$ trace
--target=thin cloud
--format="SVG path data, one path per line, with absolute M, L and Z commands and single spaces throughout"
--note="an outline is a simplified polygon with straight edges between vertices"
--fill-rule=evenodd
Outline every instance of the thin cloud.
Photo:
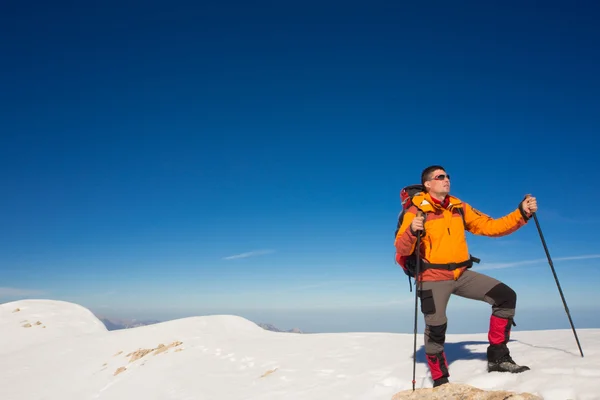
M 489 270 L 511 268 L 520 266 L 525 265 L 537 264 L 541 263 L 548 262 L 548 258 L 539 258 L 539 259 L 519 261 L 514 262 L 500 263 L 491 263 L 485 264 L 481 267 L 473 268 L 479 271 L 484 270 Z M 572 256 L 564 257 L 552 258 L 553 264 L 555 260 L 556 261 L 566 261 L 573 260 L 592 259 L 596 259 L 600 258 L 600 254 L 592 254 L 588 255 Z
M 31 296 L 35 296 L 43 294 L 44 292 L 40 290 L 31 289 L 17 288 L 4 287 L 0 287 L 0 297 L 14 297 Z
M 331 280 L 329 281 L 322 281 L 311 284 L 307 284 L 289 287 L 281 287 L 274 289 L 269 289 L 267 293 L 271 296 L 280 295 L 289 295 L 298 292 L 308 291 L 313 289 L 317 289 L 328 288 L 329 290 L 333 287 L 340 286 L 345 284 L 349 284 L 361 282 L 362 281 L 351 281 Z M 236 292 L 236 295 L 241 296 L 255 295 L 260 294 L 264 294 L 265 290 L 261 288 L 256 288 L 255 290 Z
M 224 256 L 223 260 L 230 260 L 246 258 L 251 257 L 268 254 L 274 253 L 274 250 L 254 250 L 256 251 L 252 251 L 234 255 L 225 257 Z
M 543 218 L 556 222 L 560 222 L 578 224 L 597 224 L 600 220 L 600 219 L 596 218 L 590 218 L 586 215 L 581 218 L 575 218 L 571 216 L 566 216 L 560 212 L 553 209 L 543 210 Z

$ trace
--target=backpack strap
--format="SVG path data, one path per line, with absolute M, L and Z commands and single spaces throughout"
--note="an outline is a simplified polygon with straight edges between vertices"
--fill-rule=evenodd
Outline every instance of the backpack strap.
M 465 217 L 463 206 L 461 204 L 461 207 L 457 207 L 457 211 L 461 216 L 463 220 L 463 223 L 465 231 L 467 231 L 467 227 Z
M 471 255 L 469 259 L 458 263 L 449 263 L 441 264 L 429 263 L 422 260 L 421 262 L 422 264 L 423 270 L 430 269 L 440 269 L 445 270 L 452 271 L 458 268 L 464 267 L 471 268 L 473 265 L 473 263 L 479 263 L 480 259 Z

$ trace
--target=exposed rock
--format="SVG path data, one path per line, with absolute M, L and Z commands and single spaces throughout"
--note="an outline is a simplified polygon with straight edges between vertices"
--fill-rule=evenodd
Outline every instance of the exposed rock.
M 119 368 L 114 372 L 114 376 L 115 376 L 125 371 L 126 369 L 125 367 L 121 367 Z
M 19 312 L 20 310 L 20 308 L 15 308 L 17 309 L 13 310 L 13 314 L 15 312 Z
M 33 326 L 29 323 L 27 323 L 23 325 L 24 326 L 22 327 L 29 328 Z
M 175 341 L 168 345 L 160 344 L 155 348 L 149 349 L 139 349 L 126 355 L 126 357 L 130 357 L 130 363 L 140 359 L 150 353 L 154 352 L 154 355 L 156 355 L 167 351 L 168 349 L 179 346 L 184 343 L 180 341 Z M 120 354 L 123 352 L 119 352 L 115 356 Z
M 154 355 L 167 351 L 169 348 L 176 347 L 182 344 L 182 342 L 178 341 L 176 341 L 166 346 L 162 344 L 158 344 L 160 345 L 155 349 Z
M 543 398 L 529 393 L 517 393 L 506 391 L 487 391 L 464 384 L 448 383 L 435 388 L 417 389 L 413 392 L 412 389 L 406 390 L 395 394 L 391 400 L 397 400 L 408 399 L 413 400 L 417 399 L 440 400 L 543 400 Z
M 131 357 L 129 363 L 130 361 L 130 363 L 142 358 L 149 353 L 155 350 L 153 349 L 140 349 L 138 350 L 133 352 L 126 355 L 126 357 Z
M 261 378 L 265 377 L 271 374 L 277 370 L 278 369 L 277 367 L 266 371 L 262 376 L 261 374 Z
M 159 344 L 157 348 L 155 349 L 154 354 L 155 355 L 156 355 L 160 353 L 165 352 L 167 349 L 167 345 L 166 347 L 163 343 Z

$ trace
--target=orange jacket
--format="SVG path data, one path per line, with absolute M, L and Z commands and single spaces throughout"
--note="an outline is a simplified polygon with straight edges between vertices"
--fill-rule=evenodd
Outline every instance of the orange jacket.
M 408 256 L 415 250 L 416 238 L 410 227 L 411 223 L 419 209 L 425 213 L 424 234 L 421 238 L 420 255 L 425 262 L 436 264 L 457 263 L 468 260 L 470 256 L 466 239 L 466 230 L 477 235 L 496 237 L 507 235 L 515 231 L 527 223 L 529 216 L 525 215 L 520 206 L 514 211 L 503 217 L 496 219 L 484 214 L 453 196 L 449 196 L 449 204 L 446 209 L 433 201 L 428 193 L 418 193 L 412 199 L 413 205 L 406 210 L 403 221 L 396 236 L 395 245 L 397 253 L 402 256 Z M 421 273 L 419 281 L 457 280 L 467 267 L 461 267 L 451 271 L 440 269 L 428 269 Z M 459 208 L 463 208 L 464 220 L 459 212 Z

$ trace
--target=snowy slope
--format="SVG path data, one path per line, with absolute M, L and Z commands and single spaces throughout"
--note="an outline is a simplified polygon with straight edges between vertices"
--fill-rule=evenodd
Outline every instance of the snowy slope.
M 103 323 L 95 317 L 91 311 L 76 304 L 58 301 L 22 300 L 17 302 L 9 303 L 0 305 L 0 329 L 2 341 L 0 345 L 0 357 L 4 357 L 6 353 L 21 351 L 24 348 L 30 348 L 41 344 L 74 337 L 106 333 L 107 329 Z
M 413 336 L 409 334 L 374 333 L 294 334 L 267 331 L 241 317 L 223 315 L 188 318 L 125 330 L 110 331 L 89 311 L 75 304 L 46 300 L 29 300 L 0 304 L 0 372 L 0 400 L 81 400 L 104 399 L 118 400 L 223 399 L 273 400 L 278 399 L 389 399 L 399 391 L 411 388 Z M 600 399 L 600 330 L 577 330 L 586 358 L 580 356 L 571 330 L 515 332 L 510 345 L 515 361 L 531 366 L 532 370 L 518 375 L 485 372 L 486 334 L 448 335 L 451 381 L 465 383 L 484 389 L 501 389 L 538 394 L 547 399 Z M 421 335 L 418 344 L 417 387 L 431 387 L 422 349 Z

